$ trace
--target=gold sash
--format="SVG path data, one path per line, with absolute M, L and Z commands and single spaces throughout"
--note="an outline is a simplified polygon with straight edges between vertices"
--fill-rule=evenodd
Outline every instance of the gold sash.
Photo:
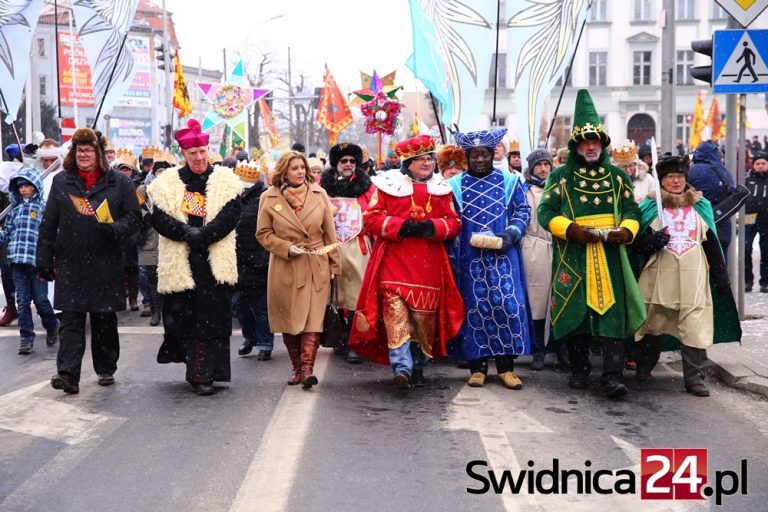
M 616 303 L 603 242 L 586 244 L 586 267 L 587 305 L 601 316 Z M 613 214 L 600 214 L 575 218 L 578 225 L 595 228 L 616 228 Z

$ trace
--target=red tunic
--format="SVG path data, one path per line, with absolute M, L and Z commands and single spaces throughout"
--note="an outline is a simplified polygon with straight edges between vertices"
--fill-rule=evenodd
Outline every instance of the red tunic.
M 382 364 L 389 364 L 388 346 L 381 313 L 382 290 L 389 290 L 403 298 L 411 310 L 436 312 L 437 335 L 429 351 L 435 359 L 444 356 L 446 341 L 458 333 L 464 318 L 463 301 L 456 287 L 443 242 L 455 238 L 460 230 L 460 220 L 452 205 L 452 194 L 436 195 L 429 193 L 425 183 L 413 183 L 413 194 L 399 198 L 377 189 L 364 215 L 365 230 L 376 239 L 360 292 L 350 339 L 350 348 L 363 357 Z M 432 220 L 436 234 L 431 240 L 419 237 L 398 238 L 398 233 L 403 223 L 408 220 Z

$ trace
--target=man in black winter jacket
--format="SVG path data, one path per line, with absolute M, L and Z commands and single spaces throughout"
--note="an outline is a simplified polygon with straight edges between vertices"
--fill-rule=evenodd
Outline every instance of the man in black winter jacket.
M 761 292 L 768 293 L 768 153 L 758 152 L 753 155 L 753 168 L 748 174 L 745 180 L 745 185 L 750 192 L 746 204 L 745 235 L 745 291 L 750 292 L 753 286 L 752 249 L 755 236 L 759 233 L 760 265 L 759 283 Z
M 257 359 L 262 361 L 270 359 L 274 343 L 274 334 L 270 331 L 267 308 L 267 278 L 270 253 L 256 240 L 255 234 L 261 194 L 266 190 L 263 177 L 255 174 L 253 166 L 239 164 L 235 171 L 246 186 L 241 196 L 242 206 L 240 220 L 236 229 L 236 244 L 238 279 L 236 289 L 239 294 L 235 311 L 241 326 L 244 342 L 238 351 L 238 355 L 246 355 L 251 353 L 254 347 L 257 349 Z
M 58 373 L 51 378 L 51 386 L 70 394 L 78 393 L 82 360 L 86 347 L 85 332 L 86 314 L 91 316 L 91 353 L 99 384 L 105 386 L 113 384 L 119 353 L 119 342 L 116 312 L 126 310 L 123 265 L 123 242 L 139 231 L 141 223 L 138 202 L 134 186 L 126 176 L 110 169 L 105 156 L 106 139 L 99 133 L 84 127 L 74 133 L 69 151 L 63 162 L 64 171 L 54 178 L 41 225 L 37 248 L 36 264 L 38 275 L 48 281 L 55 281 L 54 308 L 61 311 L 60 343 L 57 359 Z

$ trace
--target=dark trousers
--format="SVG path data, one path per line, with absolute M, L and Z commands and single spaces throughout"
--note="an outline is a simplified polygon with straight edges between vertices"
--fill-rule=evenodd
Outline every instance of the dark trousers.
M 603 381 L 610 377 L 614 376 L 620 379 L 623 377 L 623 373 L 625 353 L 625 348 L 623 340 L 610 338 L 600 338 L 603 355 L 603 370 L 602 377 Z M 568 351 L 571 364 L 571 370 L 573 374 L 589 375 L 591 371 L 591 365 L 589 361 L 589 346 L 592 338 L 588 336 L 577 336 L 569 339 L 568 344 Z
M 38 279 L 35 267 L 30 264 L 12 264 L 11 269 L 17 294 L 18 312 L 20 335 L 21 342 L 31 342 L 35 340 L 34 323 L 31 308 L 33 301 L 44 326 L 49 335 L 55 333 L 58 325 L 53 308 L 48 298 L 48 282 Z
M 113 312 L 99 313 L 93 312 L 87 313 L 64 311 L 61 315 L 61 324 L 59 334 L 59 347 L 57 359 L 58 374 L 64 374 L 72 378 L 75 382 L 79 382 L 80 378 L 82 360 L 85 352 L 85 325 L 86 315 L 90 314 L 91 330 L 91 352 L 94 369 L 97 375 L 106 374 L 111 375 L 115 373 L 119 356 L 119 339 L 117 327 L 117 315 Z
M 150 305 L 152 312 L 158 311 L 158 312 L 162 311 L 162 298 L 157 289 L 158 284 L 157 265 L 149 265 L 140 267 L 145 276 L 147 291 L 147 295 L 144 297 L 148 300 L 144 304 Z
M 692 347 L 681 345 L 681 351 L 684 382 L 685 386 L 690 386 L 702 383 L 704 379 L 704 372 L 703 368 L 707 360 L 707 356 L 706 349 Z M 642 370 L 650 373 L 654 368 L 659 360 L 664 339 L 663 335 L 654 336 L 652 335 L 646 335 L 638 344 L 638 370 Z
M 514 361 L 517 356 L 494 356 L 497 372 L 499 374 L 514 371 Z M 480 372 L 487 375 L 488 369 L 488 358 L 481 358 L 467 362 L 471 373 L 475 373 Z
M 753 243 L 756 235 L 759 234 L 759 245 L 760 257 L 759 270 L 760 274 L 759 279 L 759 286 L 768 286 L 768 223 L 756 223 L 754 224 L 745 226 L 745 285 L 752 285 L 754 281 L 752 255 Z
M 531 340 L 531 355 L 539 354 L 546 354 L 547 348 L 544 344 L 544 340 L 546 323 L 546 319 L 540 319 L 538 320 L 533 320 L 533 332 L 534 336 Z
M 0 264 L 0 280 L 2 284 L 3 292 L 6 298 L 7 305 L 16 306 L 15 293 L 15 285 L 12 277 L 12 273 L 9 264 Z
M 266 350 L 272 350 L 274 343 L 274 334 L 270 331 L 269 324 L 267 306 L 267 298 L 266 293 L 254 294 L 245 294 L 241 293 L 237 300 L 237 306 L 235 310 L 242 329 L 242 334 L 244 339 L 253 342 L 257 349 Z
M 192 384 L 201 383 L 209 384 L 213 381 L 231 381 L 231 375 L 229 345 L 229 338 L 199 339 L 184 339 L 185 350 L 186 380 Z

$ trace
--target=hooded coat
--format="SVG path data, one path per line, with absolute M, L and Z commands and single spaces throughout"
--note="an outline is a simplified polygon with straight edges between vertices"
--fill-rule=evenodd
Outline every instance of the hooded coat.
M 0 244 L 7 244 L 7 259 L 9 263 L 36 265 L 36 248 L 39 236 L 40 225 L 43 217 L 44 205 L 42 194 L 42 182 L 40 174 L 36 169 L 28 168 L 23 168 L 10 180 L 9 189 L 12 209 L 6 218 L 4 226 L 0 232 Z M 27 200 L 21 197 L 18 185 L 20 180 L 25 180 L 33 185 L 37 191 L 35 196 Z
M 693 154 L 693 164 L 690 168 L 688 182 L 697 190 L 712 204 L 713 209 L 717 210 L 717 205 L 727 197 L 730 190 L 736 186 L 734 178 L 728 171 L 721 162 L 721 154 L 717 145 L 710 141 L 705 141 L 698 146 Z M 720 222 L 717 226 L 717 235 L 721 243 L 726 246 L 730 243 L 732 236 L 731 222 Z
M 104 171 L 90 190 L 86 191 L 76 168 L 71 168 L 55 176 L 48 198 L 38 240 L 36 266 L 54 268 L 56 276 L 55 285 L 54 308 L 63 311 L 88 312 L 112 312 L 125 310 L 125 296 L 123 266 L 123 242 L 138 231 L 141 223 L 137 196 L 132 182 L 121 173 L 110 170 Z M 114 221 L 112 225 L 114 239 L 103 234 L 94 215 L 80 212 L 76 203 L 84 198 L 94 209 L 107 200 Z

